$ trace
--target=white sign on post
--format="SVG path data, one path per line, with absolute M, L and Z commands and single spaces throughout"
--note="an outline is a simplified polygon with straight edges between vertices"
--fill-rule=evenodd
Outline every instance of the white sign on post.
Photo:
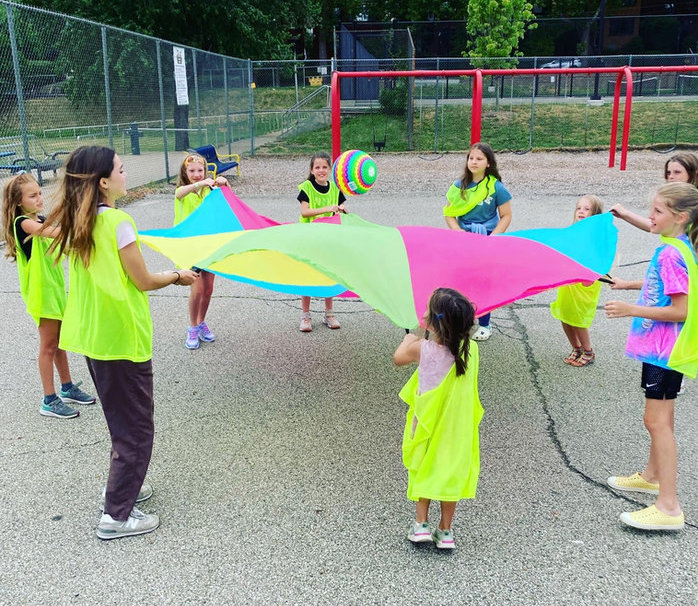
M 174 75 L 176 91 L 176 97 L 177 105 L 189 105 L 188 89 L 186 72 L 185 49 L 180 47 L 173 47 L 174 69 Z

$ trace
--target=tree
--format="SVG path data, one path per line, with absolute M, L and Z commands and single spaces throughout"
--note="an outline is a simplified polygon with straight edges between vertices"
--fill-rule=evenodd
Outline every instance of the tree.
M 516 63 L 514 57 L 523 55 L 517 50 L 520 40 L 524 37 L 525 31 L 536 28 L 535 17 L 532 11 L 532 5 L 525 0 L 470 0 L 468 6 L 467 32 L 470 38 L 467 50 L 463 56 L 490 58 L 482 67 L 497 68 L 513 67 Z

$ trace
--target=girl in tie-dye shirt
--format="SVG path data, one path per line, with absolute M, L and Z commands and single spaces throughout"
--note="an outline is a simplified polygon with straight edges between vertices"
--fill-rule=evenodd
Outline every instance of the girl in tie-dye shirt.
M 644 421 L 651 438 L 649 461 L 643 472 L 608 478 L 608 484 L 617 490 L 638 492 L 658 495 L 655 504 L 639 511 L 622 513 L 620 519 L 626 525 L 646 530 L 681 530 L 684 526 L 684 516 L 677 495 L 677 452 L 674 434 L 674 402 L 684 374 L 694 378 L 698 370 L 698 263 L 698 189 L 689 183 L 669 183 L 659 188 L 653 196 L 649 218 L 650 233 L 661 235 L 663 244 L 658 248 L 650 262 L 644 282 L 631 282 L 615 279 L 613 289 L 642 289 L 637 304 L 609 300 L 605 307 L 608 318 L 633 316 L 626 352 L 628 356 L 643 362 L 641 385 L 646 397 Z

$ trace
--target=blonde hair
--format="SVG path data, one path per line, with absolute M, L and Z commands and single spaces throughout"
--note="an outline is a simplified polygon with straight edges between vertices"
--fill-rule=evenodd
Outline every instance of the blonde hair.
M 22 187 L 27 184 L 32 183 L 39 185 L 30 173 L 22 173 L 9 179 L 3 188 L 2 216 L 3 230 L 3 236 L 6 243 L 5 249 L 5 256 L 13 261 L 16 260 L 17 253 L 16 249 L 17 243 L 15 239 L 14 226 L 15 220 L 23 214 L 20 208 L 22 201 Z
M 114 169 L 115 150 L 101 146 L 82 146 L 73 151 L 68 157 L 65 166 L 65 172 L 61 185 L 59 201 L 45 221 L 46 226 L 55 224 L 60 227 L 60 233 L 54 238 L 48 252 L 58 251 L 58 257 L 68 251 L 87 268 L 94 248 L 93 231 L 98 212 L 98 205 L 105 200 L 99 185 L 102 178 L 109 178 Z
M 179 187 L 191 184 L 186 171 L 188 165 L 194 163 L 199 163 L 203 165 L 206 177 L 208 170 L 207 161 L 200 155 L 195 153 L 191 153 L 186 156 L 182 162 L 178 174 L 177 187 Z
M 680 182 L 671 182 L 659 187 L 656 191 L 653 197 L 659 197 L 673 214 L 686 213 L 688 218 L 685 225 L 685 231 L 694 250 L 698 255 L 698 189 L 692 184 Z
M 587 199 L 590 203 L 590 216 L 599 214 L 603 213 L 603 203 L 599 197 L 591 194 L 587 194 L 580 197 L 577 201 L 575 205 L 575 210 L 573 216 L 573 223 L 577 221 L 576 216 L 576 212 L 577 206 L 581 200 Z

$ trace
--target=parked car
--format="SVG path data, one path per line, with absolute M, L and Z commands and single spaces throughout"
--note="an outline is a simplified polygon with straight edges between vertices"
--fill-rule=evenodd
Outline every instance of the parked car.
M 577 68 L 583 67 L 580 59 L 574 58 L 576 59 L 566 59 L 562 60 L 558 59 L 551 61 L 540 66 L 540 68 L 545 69 Z

